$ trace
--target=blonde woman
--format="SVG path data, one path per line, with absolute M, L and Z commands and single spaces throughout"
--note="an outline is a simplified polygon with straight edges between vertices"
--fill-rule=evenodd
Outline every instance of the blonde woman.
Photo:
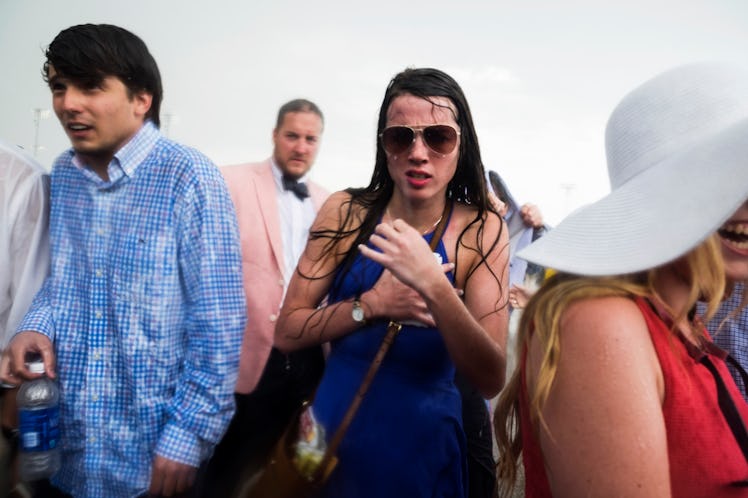
M 500 476 L 505 495 L 513 484 L 521 455 L 525 466 L 527 497 L 633 496 L 640 497 L 718 497 L 745 496 L 748 491 L 745 431 L 748 409 L 699 319 L 692 312 L 698 299 L 706 301 L 708 315 L 718 307 L 725 288 L 724 266 L 714 231 L 748 198 L 748 79 L 742 71 L 718 64 L 697 64 L 673 69 L 641 85 L 621 101 L 611 117 L 606 132 L 611 194 L 571 215 L 551 232 L 519 254 L 526 260 L 559 270 L 528 303 L 520 327 L 521 364 L 500 398 L 495 420 L 500 451 Z

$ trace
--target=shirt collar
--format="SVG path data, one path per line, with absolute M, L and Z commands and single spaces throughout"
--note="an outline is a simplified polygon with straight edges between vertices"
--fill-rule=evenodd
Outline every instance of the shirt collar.
M 152 121 L 147 120 L 144 124 L 128 142 L 114 154 L 114 156 L 108 167 L 109 180 L 108 184 L 113 184 L 125 177 L 132 177 L 139 166 L 151 151 L 160 136 L 160 132 Z M 88 168 L 78 155 L 71 149 L 70 153 L 73 155 L 72 161 L 75 166 L 83 171 L 86 175 L 95 179 L 100 182 L 100 178 Z

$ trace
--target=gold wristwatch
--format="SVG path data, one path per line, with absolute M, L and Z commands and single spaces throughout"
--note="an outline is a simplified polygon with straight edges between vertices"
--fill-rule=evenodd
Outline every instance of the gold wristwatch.
M 352 317 L 354 321 L 361 324 L 365 324 L 365 317 L 364 310 L 359 299 L 354 299 L 352 306 Z

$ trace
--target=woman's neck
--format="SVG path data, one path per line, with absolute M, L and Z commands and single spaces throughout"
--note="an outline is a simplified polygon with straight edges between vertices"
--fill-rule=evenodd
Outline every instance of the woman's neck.
M 697 343 L 688 315 L 678 318 L 686 308 L 690 307 L 690 293 L 691 287 L 690 283 L 677 262 L 667 266 L 657 273 L 654 284 L 655 289 L 661 302 L 675 315 L 670 318 L 673 320 L 678 320 L 676 324 L 677 328 L 692 342 Z
M 408 204 L 403 203 L 393 198 L 390 201 L 385 209 L 384 221 L 390 223 L 396 219 L 401 219 L 420 232 L 425 234 L 433 230 L 436 225 L 441 221 L 444 209 L 445 201 L 440 202 L 424 203 L 420 205 Z

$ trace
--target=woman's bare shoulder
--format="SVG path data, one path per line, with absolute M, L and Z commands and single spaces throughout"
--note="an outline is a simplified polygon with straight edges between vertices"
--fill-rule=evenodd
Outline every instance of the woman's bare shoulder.
M 450 228 L 459 235 L 464 232 L 463 243 L 473 246 L 482 241 L 498 239 L 503 222 L 500 216 L 492 211 L 485 211 L 479 217 L 479 210 L 474 206 L 467 205 L 460 203 L 455 203 L 450 224 Z
M 312 230 L 336 230 L 341 229 L 342 221 L 346 219 L 349 209 L 353 206 L 355 213 L 356 207 L 352 205 L 353 197 L 348 191 L 336 191 L 328 197 L 320 208 Z
M 599 297 L 589 297 L 572 302 L 563 312 L 561 323 L 562 330 L 605 330 L 623 327 L 640 326 L 646 328 L 646 324 L 640 309 L 631 297 L 623 296 L 603 296 Z
M 349 192 L 345 191 L 338 191 L 333 193 L 328 197 L 320 208 L 319 212 L 337 212 L 340 210 L 341 206 L 349 204 L 352 198 L 352 196 Z
M 619 362 L 633 366 L 656 368 L 657 361 L 647 324 L 641 311 L 633 299 L 625 296 L 606 296 L 585 298 L 571 303 L 561 315 L 559 335 L 561 350 L 561 357 L 567 359 L 584 358 L 591 370 L 596 369 L 595 363 L 600 362 L 600 368 L 604 369 L 612 362 Z

